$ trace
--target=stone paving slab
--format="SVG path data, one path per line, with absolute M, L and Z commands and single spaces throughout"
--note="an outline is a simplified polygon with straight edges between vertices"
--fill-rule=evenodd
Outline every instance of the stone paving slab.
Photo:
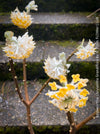
M 14 83 L 12 82 L 4 82 L 6 83 L 0 82 L 0 126 L 7 126 L 5 125 L 12 126 L 27 126 L 26 113 L 25 107 L 19 99 L 17 92 L 15 92 L 14 87 Z M 69 125 L 67 118 L 66 120 L 66 115 L 64 111 L 61 111 L 48 102 L 49 98 L 50 99 L 47 95 L 46 97 L 45 94 L 49 89 L 50 91 L 50 87 L 47 86 L 38 97 L 32 105 L 31 107 L 32 119 L 32 124 L 37 126 L 46 125 Z M 89 99 L 87 102 L 87 103 L 86 107 L 82 108 L 81 108 L 74 114 L 75 120 L 78 123 L 84 119 L 86 117 L 87 117 L 96 110 L 96 94 L 93 90 L 95 87 L 95 85 L 91 85 L 91 90 L 90 92 Z M 29 81 L 28 84 L 28 89 L 30 98 L 32 98 L 41 87 L 43 85 L 37 81 Z M 100 124 L 100 117 L 98 118 L 88 122 L 87 124 L 90 125 L 95 125 Z M 22 93 L 24 97 L 23 85 L 20 81 L 20 88 L 22 92 Z M 4 84 L 4 89 L 2 89 L 2 84 Z M 2 94 L 1 95 L 1 90 L 4 93 Z M 99 99 L 99 103 L 100 105 L 100 101 Z M 91 82 L 92 84 L 92 81 Z
M 40 42 L 36 42 L 36 47 L 33 52 L 31 56 L 28 58 L 27 57 L 27 62 L 40 62 L 40 61 L 45 59 L 49 56 L 53 58 L 54 56 L 58 58 L 59 53 L 64 52 L 66 53 L 66 58 L 72 53 L 81 42 L 77 42 L 77 45 L 73 46 L 75 45 L 71 46 L 69 42 L 69 44 L 66 45 L 68 46 L 60 46 L 58 42 L 58 45 L 57 43 L 46 41 L 48 42 L 42 41 L 38 41 Z M 96 54 L 91 57 L 85 60 L 83 60 L 77 59 L 75 55 L 69 60 L 72 61 L 96 61 Z M 4 55 L 4 51 L 3 53 L 1 48 L 0 51 L 0 63 L 4 63 L 8 62 L 8 58 Z M 23 62 L 20 60 L 15 60 L 15 62 Z M 87 43 L 86 41 L 85 44 Z M 3 46 L 2 44 L 1 46 Z M 100 54 L 99 55 L 100 57 Z M 99 60 L 100 62 L 100 59 Z
M 95 18 L 89 18 L 85 17 L 87 16 L 84 12 L 83 14 L 81 13 L 63 13 L 65 14 L 59 13 L 33 13 L 31 14 L 33 19 L 33 24 L 86 24 L 84 23 L 89 24 L 91 24 L 95 23 Z M 0 15 L 0 24 L 4 23 L 5 24 L 9 24 L 11 23 L 10 16 L 11 15 Z

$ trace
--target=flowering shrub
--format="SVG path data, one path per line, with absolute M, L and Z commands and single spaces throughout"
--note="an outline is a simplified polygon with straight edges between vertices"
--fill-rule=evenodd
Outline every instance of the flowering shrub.
M 52 103 L 55 106 L 59 108 L 60 110 L 64 110 L 66 112 L 70 111 L 71 112 L 76 112 L 78 107 L 82 107 L 86 105 L 86 101 L 88 100 L 87 94 L 89 94 L 89 93 L 84 87 L 88 84 L 86 84 L 88 81 L 88 79 L 81 79 L 79 74 L 75 74 L 77 75 L 72 75 L 72 79 L 73 78 L 71 83 L 68 83 L 67 78 L 65 76 L 61 75 L 60 74 L 60 78 L 59 80 L 62 85 L 59 85 L 55 83 L 57 82 L 49 83 L 49 87 L 50 86 L 52 90 L 57 90 L 55 91 L 50 91 L 47 93 L 45 94 L 47 95 L 51 98 L 53 99 L 48 102 Z
M 54 58 L 56 57 L 51 58 L 49 57 L 45 60 L 44 65 L 44 69 L 49 78 L 33 98 L 30 100 L 27 87 L 26 70 L 26 58 L 28 58 L 32 53 L 35 47 L 35 43 L 33 40 L 33 36 L 29 36 L 27 31 L 23 36 L 18 36 L 18 38 L 16 37 L 12 31 L 7 31 L 6 33 L 5 31 L 6 44 L 4 48 L 3 46 L 3 50 L 6 54 L 6 55 L 9 59 L 12 74 L 15 84 L 16 88 L 15 89 L 17 92 L 21 101 L 22 101 L 26 108 L 27 112 L 27 116 L 28 128 L 30 132 L 30 134 L 35 134 L 33 129 L 32 126 L 31 117 L 31 113 L 30 109 L 31 105 L 48 83 L 51 88 L 52 91 L 49 90 L 46 94 L 48 96 L 52 99 L 48 101 L 51 103 L 55 106 L 59 108 L 60 110 L 64 110 L 67 113 L 68 119 L 70 123 L 71 128 L 70 132 L 74 132 L 72 133 L 75 134 L 76 129 L 79 129 L 80 125 L 79 123 L 78 126 L 74 123 L 74 119 L 72 113 L 77 111 L 79 107 L 80 108 L 86 106 L 86 101 L 88 100 L 88 96 L 89 92 L 85 87 L 87 86 L 88 79 L 82 79 L 79 74 L 73 74 L 72 76 L 72 80 L 69 84 L 69 82 L 67 78 L 67 74 L 69 71 L 70 64 L 68 64 L 68 60 L 75 54 L 78 58 L 83 59 L 81 60 L 86 59 L 93 55 L 95 52 L 96 48 L 94 48 L 95 44 L 91 41 L 88 42 L 87 46 L 83 46 L 84 40 L 82 41 L 81 45 L 72 52 L 66 60 L 66 57 L 64 52 L 63 52 L 59 54 L 59 59 Z M 29 27 L 32 23 L 32 19 L 30 14 L 29 16 L 30 10 L 34 10 L 37 11 L 37 5 L 35 5 L 35 1 L 33 0 L 25 7 L 26 11 L 20 12 L 16 7 L 15 11 L 11 12 L 11 19 L 14 25 L 18 26 L 19 28 L 23 28 L 25 29 Z M 22 59 L 23 61 L 23 79 L 25 95 L 25 100 L 23 97 L 18 84 L 17 76 L 15 72 L 13 63 L 13 59 Z M 59 85 L 55 82 L 50 82 L 51 79 L 57 79 L 62 84 L 60 85 Z M 85 123 L 92 118 L 96 114 L 92 114 L 94 115 L 89 116 L 89 119 L 84 121 Z

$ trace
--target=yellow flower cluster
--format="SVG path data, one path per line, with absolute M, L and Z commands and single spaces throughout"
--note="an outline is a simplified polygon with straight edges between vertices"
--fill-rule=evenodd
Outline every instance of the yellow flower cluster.
M 28 13 L 24 11 L 22 12 L 19 11 L 17 7 L 12 13 L 11 11 L 11 21 L 12 21 L 14 25 L 18 26 L 20 28 L 24 28 L 25 29 L 31 25 L 32 21 L 32 20 L 31 16 L 27 14 Z
M 32 21 L 31 15 L 29 15 L 30 11 L 30 10 L 34 10 L 37 11 L 38 10 L 38 6 L 36 4 L 35 6 L 35 1 L 34 0 L 30 2 L 29 3 L 26 7 L 25 6 L 26 12 L 24 11 L 22 12 L 21 13 L 17 7 L 12 13 L 11 11 L 11 17 L 10 17 L 12 22 L 14 22 L 12 23 L 20 28 L 24 28 L 25 29 L 29 27 L 31 25 Z
M 59 108 L 61 110 L 63 110 L 67 112 L 69 111 L 72 112 L 76 112 L 78 107 L 82 107 L 86 105 L 86 102 L 88 99 L 87 95 L 89 94 L 88 89 L 87 91 L 84 87 L 88 84 L 86 84 L 88 81 L 88 79 L 81 79 L 79 74 L 73 75 L 72 76 L 72 82 L 68 84 L 67 81 L 66 77 L 62 75 L 61 75 L 59 80 L 62 85 L 63 83 L 63 86 L 58 85 L 56 82 L 50 82 L 49 85 L 51 87 L 52 91 L 47 91 L 49 92 L 45 94 L 47 95 L 51 98 L 53 99 L 48 102 L 52 103 L 55 106 Z

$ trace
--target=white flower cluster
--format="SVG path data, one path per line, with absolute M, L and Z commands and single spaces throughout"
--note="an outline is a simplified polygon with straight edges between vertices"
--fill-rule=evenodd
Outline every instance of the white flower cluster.
M 84 41 L 83 41 L 81 46 L 79 46 L 78 51 L 74 54 L 78 57 L 76 58 L 79 58 L 83 60 L 88 58 L 94 54 L 96 49 L 95 47 L 94 49 L 95 44 L 93 44 L 93 43 L 90 39 L 88 43 L 86 46 L 83 46 Z
M 62 53 L 59 54 L 59 59 L 58 61 L 55 57 L 53 58 L 48 57 L 45 61 L 44 64 L 45 66 L 44 67 L 45 71 L 49 77 L 55 79 L 59 79 L 60 74 L 61 75 L 65 75 L 64 76 L 67 74 L 65 73 L 70 71 L 68 70 L 67 70 L 70 66 L 70 64 L 66 64 L 66 62 L 65 53 L 64 52 Z
M 3 47 L 3 51 L 5 52 L 7 57 L 9 57 L 13 59 L 21 59 L 28 58 L 33 51 L 35 47 L 35 42 L 33 41 L 33 37 L 28 35 L 28 32 L 27 32 L 21 37 L 20 35 L 18 38 L 14 36 L 11 37 L 10 42 L 8 41 L 7 40 L 6 45 L 7 46 Z

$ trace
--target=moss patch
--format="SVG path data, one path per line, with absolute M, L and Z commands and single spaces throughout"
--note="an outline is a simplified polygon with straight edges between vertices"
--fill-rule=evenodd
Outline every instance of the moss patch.
M 35 63 L 27 63 L 27 79 L 29 80 L 33 79 L 32 80 L 34 79 L 45 78 L 47 77 L 45 73 L 44 72 L 43 65 L 42 61 L 41 63 L 37 62 Z M 10 71 L 9 73 L 10 64 L 9 66 L 9 63 L 5 63 L 7 64 L 0 64 L 0 72 L 1 76 L 0 74 L 0 79 L 4 81 L 7 80 L 12 80 L 12 76 Z M 18 63 L 17 65 L 15 62 L 14 67 L 19 80 L 22 80 L 23 74 L 22 63 Z
M 95 24 L 32 24 L 28 29 L 30 35 L 33 35 L 35 40 L 46 40 L 44 41 L 51 40 L 75 40 L 79 41 L 83 39 L 83 38 L 88 39 L 95 40 Z M 20 29 L 15 26 L 11 24 L 0 24 L 0 40 L 2 41 L 6 40 L 4 38 L 4 33 L 5 31 L 9 31 L 9 30 L 14 32 L 15 34 L 15 36 L 23 35 L 25 32 L 25 30 Z
M 95 67 L 95 62 L 73 62 L 72 64 L 71 62 L 70 73 L 68 74 L 68 78 L 72 78 L 71 77 L 72 74 L 76 74 L 78 73 L 80 74 L 82 78 L 86 78 L 90 79 L 95 80 L 95 72 L 96 74 Z M 27 76 L 28 80 L 39 79 L 47 79 L 48 77 L 45 73 L 43 67 L 43 62 L 37 62 L 33 63 L 27 63 Z M 10 71 L 9 73 L 10 64 L 9 66 L 9 63 L 5 63 L 7 64 L 0 64 L 0 80 L 3 81 L 8 80 L 12 80 L 12 76 Z M 15 66 L 16 73 L 18 77 L 19 80 L 22 80 L 22 73 L 23 75 L 22 68 L 22 63 L 18 63 L 17 65 L 15 62 L 14 68 Z
M 78 42 L 76 41 L 70 40 L 64 41 L 60 41 L 56 40 L 58 41 L 48 41 L 53 44 L 58 45 L 65 47 L 71 47 L 69 46 L 74 47 L 75 47 L 75 48 L 79 46 Z
M 68 129 L 69 131 L 69 126 L 33 126 L 35 133 L 36 134 L 69 134 Z M 28 127 L 0 127 L 0 134 L 29 134 L 29 132 L 27 128 Z M 84 127 L 79 130 L 76 134 L 92 134 L 97 133 L 95 134 L 100 134 L 100 126 L 98 125 L 91 125 L 89 126 L 85 125 Z
M 10 15 L 10 12 L 0 12 L 0 16 L 9 15 Z
M 71 74 L 78 74 L 76 73 L 81 74 L 79 75 L 83 78 L 94 79 L 95 80 L 96 67 L 95 63 L 96 64 L 95 62 L 71 62 L 71 65 L 69 69 L 70 69 L 70 74 L 69 72 L 68 77 L 71 77 Z

